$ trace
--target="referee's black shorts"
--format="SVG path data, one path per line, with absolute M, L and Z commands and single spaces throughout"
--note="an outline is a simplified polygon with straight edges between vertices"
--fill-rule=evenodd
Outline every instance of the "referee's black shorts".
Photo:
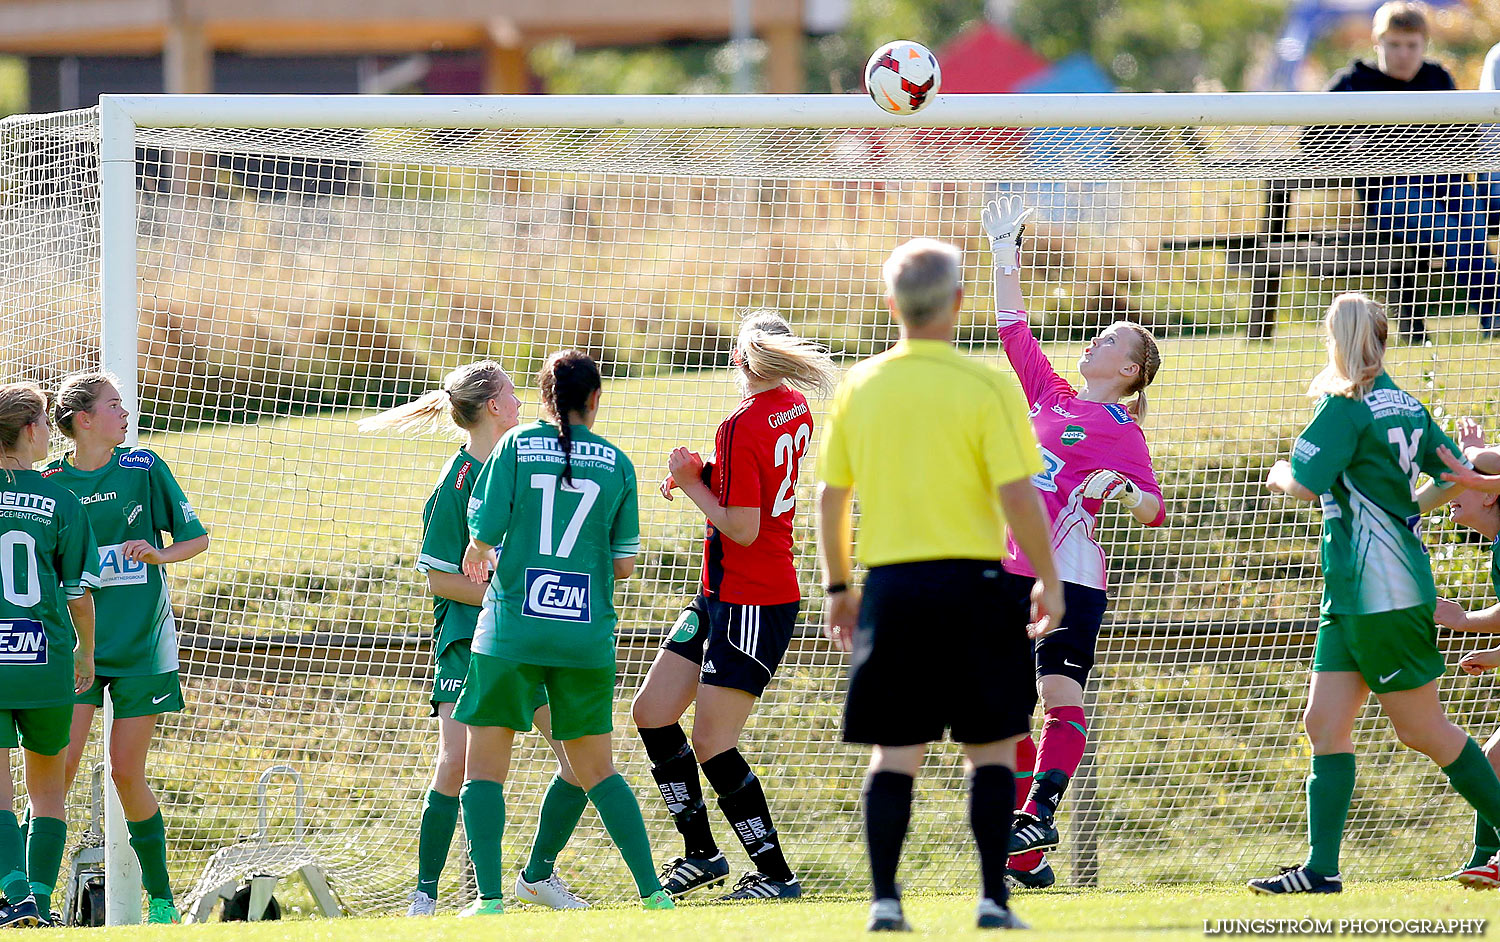
M 855 633 L 844 721 L 845 742 L 902 747 L 941 740 L 947 730 L 955 743 L 982 744 L 1028 733 L 1036 699 L 1032 649 L 1024 617 L 1017 617 L 1015 607 L 1006 605 L 1002 566 L 998 561 L 950 559 L 872 567 L 865 581 L 858 626 Z

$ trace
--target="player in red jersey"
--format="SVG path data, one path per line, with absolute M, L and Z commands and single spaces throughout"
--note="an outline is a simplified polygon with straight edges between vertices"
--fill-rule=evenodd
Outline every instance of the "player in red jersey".
M 744 399 L 718 428 L 712 465 L 685 447 L 673 449 L 661 491 L 668 501 L 679 487 L 708 518 L 700 593 L 675 621 L 633 705 L 632 714 L 653 765 L 652 774 L 685 842 L 685 852 L 664 867 L 662 886 L 674 897 L 725 882 L 730 868 L 711 833 L 698 772 L 699 761 L 724 813 L 754 864 L 725 899 L 786 899 L 801 896 L 801 888 L 783 855 L 761 784 L 737 748 L 742 729 L 791 642 L 801 597 L 792 551 L 798 470 L 812 437 L 813 423 L 806 398 L 792 386 L 827 393 L 835 383 L 835 366 L 820 345 L 795 337 L 784 318 L 762 311 L 744 320 L 732 359 Z M 697 703 L 691 746 L 679 721 L 695 699 Z

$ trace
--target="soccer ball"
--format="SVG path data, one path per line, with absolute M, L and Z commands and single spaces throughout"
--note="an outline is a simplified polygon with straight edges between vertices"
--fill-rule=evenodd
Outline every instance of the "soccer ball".
M 877 50 L 868 61 L 865 72 L 866 87 L 871 97 L 882 109 L 895 114 L 912 114 L 922 109 L 937 95 L 941 82 L 940 69 L 935 55 L 923 45 L 912 41 L 898 40 L 886 44 Z

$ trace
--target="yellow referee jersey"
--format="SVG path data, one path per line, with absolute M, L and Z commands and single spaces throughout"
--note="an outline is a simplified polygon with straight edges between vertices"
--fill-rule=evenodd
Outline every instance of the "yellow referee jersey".
M 850 369 L 840 384 L 825 422 L 817 473 L 825 484 L 856 489 L 860 509 L 857 557 L 866 566 L 949 558 L 1001 560 L 1005 557 L 1004 519 L 996 488 L 1043 470 L 1024 399 L 1013 377 L 961 353 L 945 341 L 908 339 Z

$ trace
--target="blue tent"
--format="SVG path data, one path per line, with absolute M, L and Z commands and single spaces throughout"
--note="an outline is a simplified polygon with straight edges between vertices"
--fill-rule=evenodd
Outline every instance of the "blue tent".
M 1028 77 L 1017 83 L 1016 91 L 1027 93 L 1107 93 L 1115 91 L 1115 87 L 1103 70 L 1086 53 L 1073 53 L 1038 74 Z

